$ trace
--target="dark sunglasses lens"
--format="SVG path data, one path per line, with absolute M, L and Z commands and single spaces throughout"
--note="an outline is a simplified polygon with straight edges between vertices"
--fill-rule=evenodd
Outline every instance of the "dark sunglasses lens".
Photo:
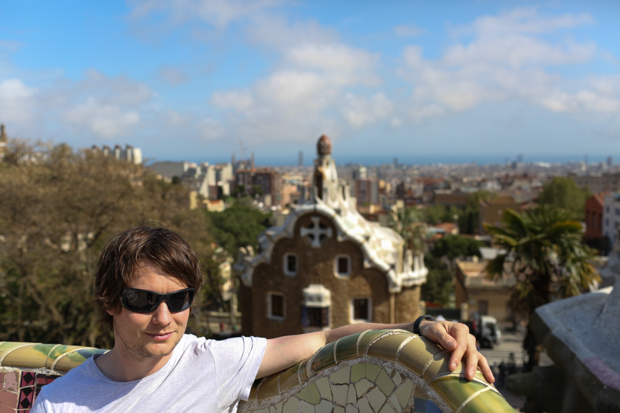
M 193 291 L 183 291 L 172 294 L 168 297 L 167 303 L 168 307 L 171 312 L 178 312 L 183 311 L 190 307 L 191 303 L 193 299 Z
M 150 312 L 154 311 L 159 303 L 159 295 L 146 291 L 127 289 L 129 290 L 125 290 L 125 301 L 129 310 L 137 312 Z

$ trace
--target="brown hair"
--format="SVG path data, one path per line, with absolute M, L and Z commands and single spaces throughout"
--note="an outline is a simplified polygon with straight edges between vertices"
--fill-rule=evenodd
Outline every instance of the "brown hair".
M 148 226 L 139 226 L 127 230 L 119 234 L 105 246 L 101 253 L 95 278 L 96 299 L 101 323 L 112 330 L 113 322 L 113 317 L 105 310 L 110 309 L 115 310 L 120 309 L 120 296 L 122 291 L 129 283 L 137 266 L 143 261 L 147 261 L 158 270 L 174 277 L 188 286 L 199 290 L 203 280 L 198 261 L 196 255 L 187 242 L 178 235 L 168 229 Z

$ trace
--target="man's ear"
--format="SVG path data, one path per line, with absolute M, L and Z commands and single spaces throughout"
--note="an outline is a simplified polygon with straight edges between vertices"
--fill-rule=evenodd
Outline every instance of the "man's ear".
M 111 307 L 107 305 L 105 305 L 106 312 L 110 315 L 113 316 L 117 316 L 120 314 L 121 310 L 121 306 L 119 303 L 116 308 Z

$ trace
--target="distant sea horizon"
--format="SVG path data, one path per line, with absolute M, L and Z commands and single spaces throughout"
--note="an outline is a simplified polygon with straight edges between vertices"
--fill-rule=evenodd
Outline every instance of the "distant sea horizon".
M 480 165 L 513 163 L 518 160 L 518 155 L 492 155 L 478 154 L 472 155 L 464 154 L 448 155 L 444 154 L 434 155 L 387 156 L 383 155 L 351 155 L 341 154 L 334 157 L 338 166 L 343 166 L 347 164 L 359 164 L 367 166 L 390 164 L 394 164 L 394 158 L 398 159 L 398 165 L 435 165 L 442 164 L 446 165 L 469 164 L 474 163 Z M 573 162 L 584 162 L 586 159 L 584 155 L 542 155 L 522 154 L 522 163 L 544 163 L 555 164 Z M 266 166 L 298 166 L 298 156 L 264 156 L 255 154 L 255 165 L 259 167 Z M 611 156 L 614 163 L 620 163 L 620 154 L 596 154 L 587 156 L 588 164 L 607 162 L 607 157 Z M 214 157 L 210 159 L 202 158 L 176 159 L 177 162 L 183 160 L 196 163 L 207 162 L 213 164 L 223 162 L 230 162 L 231 158 Z M 313 166 L 314 155 L 308 159 L 304 155 L 304 166 Z M 157 159 L 157 161 L 167 161 L 164 159 Z M 174 162 L 174 159 L 167 159 Z

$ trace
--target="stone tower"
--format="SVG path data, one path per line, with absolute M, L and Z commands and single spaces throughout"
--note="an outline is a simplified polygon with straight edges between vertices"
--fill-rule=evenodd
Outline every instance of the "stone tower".
M 5 131 L 5 126 L 4 124 L 0 124 L 0 162 L 4 157 L 7 149 L 8 139 L 8 138 Z

